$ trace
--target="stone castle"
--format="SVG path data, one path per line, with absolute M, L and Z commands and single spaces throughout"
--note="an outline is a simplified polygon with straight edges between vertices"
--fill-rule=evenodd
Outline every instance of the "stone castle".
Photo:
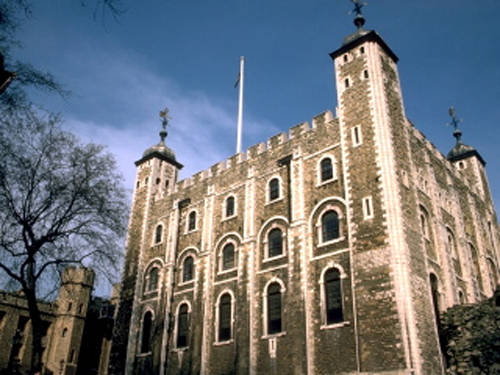
M 300 124 L 185 180 L 176 180 L 182 166 L 164 142 L 166 131 L 161 131 L 161 143 L 146 150 L 136 163 L 137 172 L 127 240 L 125 264 L 111 352 L 110 374 L 443 374 L 444 368 L 438 333 L 438 315 L 452 305 L 476 302 L 492 295 L 497 283 L 500 241 L 497 220 L 485 170 L 485 162 L 476 150 L 462 143 L 460 130 L 455 126 L 456 144 L 445 158 L 405 116 L 395 53 L 376 32 L 363 29 L 364 19 L 357 8 L 356 32 L 346 37 L 340 48 L 330 54 L 334 64 L 338 106 L 334 115 L 329 111 L 314 117 L 311 124 Z
M 42 358 L 44 373 L 71 375 L 102 375 L 106 374 L 111 343 L 111 335 L 114 306 L 110 301 L 91 295 L 94 282 L 94 271 L 84 268 L 68 267 L 62 272 L 61 283 L 57 299 L 52 303 L 40 301 L 39 306 L 44 329 L 44 336 L 42 340 L 43 351 Z M 28 308 L 26 299 L 22 293 L 11 293 L 0 291 L 0 374 L 17 374 L 24 373 L 30 367 L 31 349 L 31 326 Z

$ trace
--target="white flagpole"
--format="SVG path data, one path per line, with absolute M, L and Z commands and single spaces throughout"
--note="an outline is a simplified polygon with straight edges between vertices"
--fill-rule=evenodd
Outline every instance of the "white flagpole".
M 236 153 L 240 153 L 241 151 L 242 136 L 243 116 L 243 99 L 244 77 L 244 58 L 242 55 L 240 58 L 240 65 L 239 88 L 239 96 L 238 109 L 237 132 L 237 140 Z

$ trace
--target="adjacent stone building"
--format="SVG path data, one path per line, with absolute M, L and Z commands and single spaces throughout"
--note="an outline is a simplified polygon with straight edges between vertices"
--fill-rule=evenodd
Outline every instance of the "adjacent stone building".
M 166 131 L 161 131 L 161 143 L 146 150 L 137 165 L 137 174 L 129 226 L 122 286 L 111 354 L 110 374 L 440 374 L 444 371 L 435 315 L 455 304 L 472 303 L 492 295 L 497 283 L 499 232 L 483 160 L 477 151 L 462 143 L 460 130 L 455 130 L 457 144 L 445 158 L 405 116 L 395 54 L 376 32 L 363 29 L 364 19 L 359 13 L 355 20 L 357 31 L 345 39 L 341 47 L 330 54 L 334 64 L 338 103 L 335 116 L 329 111 L 314 117 L 311 124 L 300 124 L 181 182 L 176 179 L 182 166 L 164 142 Z
M 57 300 L 52 303 L 39 301 L 39 306 L 44 327 L 45 334 L 42 340 L 44 351 L 42 357 L 44 373 L 71 375 L 76 374 L 80 375 L 105 374 L 111 339 L 111 334 L 113 315 L 113 306 L 109 300 L 91 296 L 94 280 L 94 273 L 91 269 L 69 267 L 64 270 L 62 276 L 62 281 Z M 0 292 L 0 373 L 10 374 L 19 373 L 29 368 L 31 353 L 31 327 L 27 302 L 22 293 L 14 293 Z

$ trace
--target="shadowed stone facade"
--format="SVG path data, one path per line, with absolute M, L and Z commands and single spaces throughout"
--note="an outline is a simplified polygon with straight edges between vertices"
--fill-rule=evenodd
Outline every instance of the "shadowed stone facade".
M 62 374 L 69 375 L 75 374 L 80 375 L 105 374 L 107 370 L 107 360 L 109 356 L 113 315 L 113 305 L 107 300 L 91 296 L 94 280 L 94 273 L 91 269 L 68 267 L 63 271 L 62 281 L 57 300 L 52 303 L 39 301 L 39 306 L 45 334 L 42 340 L 43 351 L 42 360 L 44 373 Z M 27 302 L 23 295 L 19 293 L 0 292 L 0 374 L 24 374 L 29 367 L 31 355 L 31 327 Z
M 482 158 L 473 148 L 460 149 L 447 159 L 406 119 L 397 68 L 397 57 L 376 32 L 359 29 L 333 54 L 338 102 L 335 117 L 329 110 L 307 123 L 300 124 L 181 182 L 176 179 L 181 166 L 163 142 L 146 151 L 139 161 L 129 226 L 124 274 L 110 363 L 111 374 L 440 374 L 444 372 L 435 315 L 457 303 L 472 303 L 492 295 L 497 282 L 499 234 L 495 213 Z

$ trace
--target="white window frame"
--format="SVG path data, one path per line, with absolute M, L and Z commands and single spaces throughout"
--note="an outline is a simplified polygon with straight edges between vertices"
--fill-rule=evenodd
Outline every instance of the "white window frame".
M 237 242 L 230 238 L 224 241 L 220 246 L 219 244 L 218 259 L 218 274 L 223 274 L 231 272 L 235 270 L 237 270 L 239 262 L 238 255 L 239 255 L 238 246 Z M 234 265 L 232 268 L 224 270 L 223 267 L 223 250 L 227 244 L 232 244 L 234 248 Z
M 237 198 L 235 194 L 228 194 L 224 199 L 222 203 L 222 213 L 221 218 L 222 216 L 222 221 L 231 219 L 237 216 L 238 214 L 238 202 Z M 228 216 L 226 214 L 227 212 L 226 207 L 227 209 L 227 202 L 230 197 L 234 198 L 234 210 L 232 215 Z
M 165 227 L 162 222 L 159 222 L 154 228 L 152 241 L 154 246 L 162 244 L 164 242 L 165 232 L 164 234 Z M 161 234 L 161 240 L 158 242 L 156 242 L 156 233 L 157 229 L 160 225 L 162 227 Z
M 284 195 L 283 192 L 283 181 L 280 175 L 277 174 L 272 176 L 266 181 L 266 205 L 275 203 L 279 201 L 283 200 Z M 279 193 L 278 197 L 272 200 L 270 198 L 270 183 L 274 178 L 278 179 L 279 185 L 278 183 L 279 189 Z
M 362 206 L 363 216 L 364 220 L 372 219 L 374 217 L 373 206 L 373 201 L 371 196 L 367 196 L 367 197 L 362 198 Z
M 363 142 L 362 129 L 360 125 L 357 125 L 351 128 L 351 142 L 353 147 L 357 147 L 361 145 Z
M 345 303 L 344 284 L 343 280 L 348 277 L 347 276 L 342 266 L 334 262 L 330 261 L 322 270 L 320 276 L 320 280 L 317 282 L 320 286 L 320 295 L 321 317 L 321 323 L 320 328 L 321 330 L 338 328 L 350 324 L 349 321 L 345 321 Z M 340 285 L 341 293 L 342 309 L 344 321 L 336 323 L 331 324 L 327 324 L 326 301 L 325 289 L 325 285 L 324 277 L 326 272 L 333 268 L 338 270 L 340 274 Z
M 194 250 L 189 248 L 187 252 L 182 255 L 183 256 L 178 259 L 180 259 L 179 266 L 180 273 L 179 282 L 179 286 L 188 285 L 188 284 L 192 284 L 196 281 L 197 277 L 197 258 L 195 257 L 195 253 L 189 250 Z M 193 264 L 194 270 L 193 277 L 191 280 L 187 281 L 183 281 L 184 271 L 184 264 L 185 260 L 189 257 L 193 257 Z
M 147 312 L 149 312 L 152 314 L 151 323 L 152 321 L 151 333 L 152 335 L 153 322 L 154 324 L 155 318 L 155 314 L 153 309 L 149 306 L 147 306 L 144 310 L 142 314 L 140 322 L 141 322 L 140 327 L 138 344 L 137 348 L 137 352 L 139 356 L 143 356 L 151 354 L 152 352 L 151 350 L 147 352 L 141 352 L 143 339 L 143 334 L 144 318 Z M 152 350 L 152 344 L 151 346 L 150 350 L 151 348 Z
M 178 347 L 177 344 L 178 338 L 177 336 L 178 332 L 179 316 L 180 308 L 183 304 L 187 304 L 188 306 L 188 324 L 189 322 L 188 329 L 189 334 L 188 339 L 192 334 L 191 330 L 192 314 L 192 307 L 190 301 L 185 298 L 184 298 L 177 304 L 176 309 L 175 318 L 174 333 L 173 337 L 174 341 L 174 351 L 183 351 L 189 349 L 189 345 L 187 345 L 183 347 Z
M 198 212 L 197 210 L 193 208 L 187 212 L 186 218 L 185 231 L 186 234 L 196 232 L 198 229 L 198 223 L 199 217 Z M 189 229 L 189 227 L 190 215 L 194 212 L 195 214 L 195 225 L 194 229 Z
M 333 155 L 329 154 L 327 154 L 323 156 L 317 161 L 316 167 L 317 175 L 317 182 L 316 186 L 320 186 L 337 180 L 338 179 L 337 172 L 337 163 L 336 159 Z M 323 181 L 322 178 L 322 172 L 321 163 L 326 159 L 330 159 L 332 166 L 332 178 Z
M 284 226 L 277 223 L 272 223 L 269 227 L 264 234 L 264 238 L 262 240 L 264 247 L 264 257 L 263 262 L 268 262 L 283 258 L 287 256 L 287 232 Z M 269 246 L 268 235 L 272 229 L 280 229 L 282 233 L 282 254 L 276 256 L 270 257 L 269 254 Z
M 318 217 L 315 224 L 318 237 L 318 247 L 327 246 L 339 242 L 343 241 L 345 238 L 344 233 L 344 229 L 342 223 L 344 217 L 343 212 L 339 206 L 332 204 L 328 204 L 319 212 Z M 331 210 L 336 212 L 338 216 L 339 224 L 339 237 L 335 239 L 323 242 L 323 237 L 322 218 L 325 213 Z
M 234 341 L 235 313 L 235 304 L 236 300 L 233 291 L 229 289 L 223 289 L 219 294 L 216 301 L 215 306 L 215 318 L 214 327 L 215 331 L 214 338 L 215 338 L 214 345 L 225 345 L 230 343 Z M 220 300 L 222 296 L 227 293 L 231 296 L 231 313 L 230 326 L 231 332 L 229 340 L 220 341 L 219 338 L 220 304 Z
M 281 336 L 286 335 L 283 312 L 284 312 L 284 298 L 286 290 L 285 285 L 282 280 L 277 277 L 274 277 L 268 281 L 265 285 L 263 291 L 262 317 L 263 325 L 263 334 L 262 339 L 267 339 Z M 273 282 L 277 282 L 280 286 L 281 300 L 281 315 L 282 331 L 278 333 L 272 334 L 268 334 L 268 297 L 268 288 Z

